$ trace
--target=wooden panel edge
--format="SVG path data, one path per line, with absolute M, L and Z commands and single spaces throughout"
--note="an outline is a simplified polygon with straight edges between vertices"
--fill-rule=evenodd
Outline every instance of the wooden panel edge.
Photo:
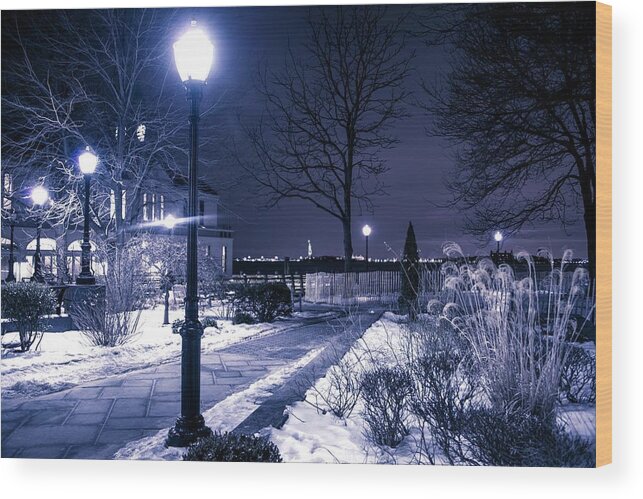
M 596 317 L 596 355 L 597 359 L 596 382 L 596 465 L 601 466 L 612 462 L 612 6 L 596 2 L 596 174 L 597 178 L 596 247 Z

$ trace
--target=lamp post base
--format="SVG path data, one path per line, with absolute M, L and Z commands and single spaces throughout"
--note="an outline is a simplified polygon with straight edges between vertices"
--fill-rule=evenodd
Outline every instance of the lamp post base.
M 205 425 L 204 417 L 201 414 L 196 417 L 191 419 L 187 419 L 181 416 L 177 420 L 174 427 L 169 430 L 166 442 L 166 447 L 186 447 L 195 442 L 197 439 L 211 436 L 213 433 L 211 429 Z

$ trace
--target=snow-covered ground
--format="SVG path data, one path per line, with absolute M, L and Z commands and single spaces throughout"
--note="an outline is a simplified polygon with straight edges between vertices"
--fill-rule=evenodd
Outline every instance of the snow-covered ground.
M 364 435 L 365 422 L 360 414 L 363 407 L 360 399 L 348 418 L 338 418 L 323 409 L 324 403 L 320 399 L 320 394 L 327 394 L 331 388 L 328 374 L 308 390 L 304 401 L 296 403 L 288 409 L 289 417 L 286 423 L 281 429 L 270 428 L 263 431 L 280 449 L 284 462 L 361 463 L 397 462 L 401 464 L 411 462 L 413 454 L 406 442 L 386 453 L 368 443 Z M 387 312 L 382 318 L 371 326 L 342 359 L 356 376 L 376 365 L 395 365 L 395 352 L 400 353 L 404 325 L 400 316 Z
M 203 413 L 206 425 L 216 432 L 222 432 L 231 431 L 247 418 L 258 406 L 261 402 L 269 397 L 275 389 L 280 387 L 286 380 L 311 361 L 319 354 L 323 347 L 311 351 L 296 361 L 278 369 L 255 382 L 246 389 L 231 395 Z M 130 443 L 115 453 L 114 459 L 151 460 L 180 460 L 185 449 L 180 448 L 166 448 L 164 444 L 168 433 L 169 427 L 151 436 Z
M 348 417 L 338 418 L 331 413 L 323 399 L 334 390 L 331 380 L 332 374 L 331 370 L 306 392 L 305 399 L 287 408 L 289 417 L 282 429 L 266 428 L 261 432 L 277 445 L 285 462 L 360 463 L 380 463 L 413 464 L 426 461 L 419 452 L 419 442 L 423 439 L 431 439 L 429 435 L 423 435 L 419 427 L 411 423 L 410 433 L 395 449 L 376 446 L 370 443 L 365 436 L 366 422 L 361 415 L 364 406 L 361 397 Z M 371 326 L 340 361 L 358 380 L 360 373 L 377 366 L 394 365 L 404 361 L 405 318 L 388 312 L 382 318 Z M 593 426 L 594 406 L 578 408 L 574 416 L 588 432 Z M 577 428 L 571 430 L 588 438 L 592 438 L 591 432 L 585 434 Z M 435 455 L 436 464 L 447 464 L 439 455 Z M 332 369 L 339 369 L 336 364 Z
M 7 333 L 2 338 L 3 349 L 1 366 L 2 382 L 2 397 L 34 397 L 112 375 L 163 363 L 180 357 L 181 336 L 172 333 L 171 325 L 162 326 L 163 308 L 158 307 L 152 310 L 144 310 L 141 316 L 139 333 L 129 342 L 124 345 L 111 348 L 92 346 L 80 331 L 68 331 L 60 333 L 46 333 L 37 352 L 18 353 L 8 350 L 4 346 L 18 341 L 18 333 Z M 311 312 L 295 313 L 291 318 L 276 321 L 272 324 L 234 325 L 230 321 L 218 320 L 218 328 L 206 328 L 202 341 L 202 352 L 214 351 L 253 337 L 272 334 L 297 325 L 302 320 L 311 316 Z M 170 310 L 170 322 L 183 316 L 183 310 Z M 200 316 L 210 315 L 212 311 L 203 309 Z M 323 317 L 333 313 L 327 312 L 319 315 Z

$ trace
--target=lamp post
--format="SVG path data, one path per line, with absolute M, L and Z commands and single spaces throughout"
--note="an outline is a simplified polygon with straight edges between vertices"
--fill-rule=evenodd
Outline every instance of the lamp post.
M 15 218 L 15 214 L 11 213 L 9 220 L 10 226 L 10 244 L 8 262 L 8 273 L 5 282 L 15 282 L 14 265 L 15 260 L 14 255 L 14 238 Z
M 42 269 L 41 242 L 41 235 L 42 217 L 38 216 L 37 224 L 36 243 L 36 248 L 33 259 L 34 272 L 32 278 L 35 282 L 44 283 L 45 281 Z M 49 194 L 46 188 L 42 186 L 37 186 L 32 191 L 31 198 L 35 206 L 43 206 L 49 198 Z
M 500 250 L 500 245 L 503 239 L 503 235 L 500 231 L 496 231 L 494 234 L 494 238 L 497 244 L 497 254 L 499 254 Z
M 181 413 L 174 426 L 169 432 L 166 442 L 168 446 L 186 447 L 200 437 L 211 435 L 212 431 L 205 425 L 204 419 L 200 412 L 200 352 L 203 329 L 198 317 L 197 274 L 197 207 L 198 203 L 197 176 L 199 101 L 212 64 L 214 48 L 207 36 L 193 21 L 190 28 L 174 45 L 174 53 L 177 69 L 187 91 L 187 99 L 190 104 L 189 120 L 190 140 L 188 181 L 189 187 L 187 231 L 187 280 L 185 304 L 185 319 L 180 331 L 182 339 L 181 368 Z
M 88 149 L 81 154 L 78 159 L 79 167 L 84 177 L 84 220 L 83 241 L 81 245 L 81 271 L 76 280 L 76 284 L 81 285 L 94 285 L 96 281 L 91 268 L 91 254 L 90 231 L 90 205 L 89 201 L 90 195 L 90 179 L 97 166 L 98 158 Z
M 366 272 L 370 271 L 369 270 L 369 237 L 372 231 L 371 227 L 368 225 L 364 225 L 362 229 L 362 232 L 365 237 L 365 252 L 366 268 Z

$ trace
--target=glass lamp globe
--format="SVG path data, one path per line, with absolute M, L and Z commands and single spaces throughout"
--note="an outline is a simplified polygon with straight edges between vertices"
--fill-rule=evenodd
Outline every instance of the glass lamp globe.
M 86 175 L 88 174 L 92 174 L 95 172 L 98 160 L 97 156 L 91 152 L 92 151 L 87 150 L 80 155 L 78 159 L 79 166 L 82 173 Z
M 362 229 L 362 231 L 363 235 L 367 237 L 370 236 L 370 235 L 372 231 L 371 227 L 369 225 L 365 225 Z
M 49 194 L 46 188 L 42 186 L 38 186 L 33 189 L 31 194 L 31 198 L 34 204 L 39 205 L 44 205 L 49 198 Z
M 494 234 L 494 237 L 495 241 L 499 242 L 503 240 L 503 236 L 501 232 L 500 231 L 496 231 Z
M 170 214 L 163 220 L 163 223 L 167 229 L 173 229 L 177 223 L 177 219 L 172 215 Z
M 192 80 L 205 82 L 209 74 L 214 58 L 214 47 L 208 38 L 206 33 L 196 26 L 196 22 L 192 21 L 191 27 L 173 44 L 175 61 L 179 74 L 183 82 Z

